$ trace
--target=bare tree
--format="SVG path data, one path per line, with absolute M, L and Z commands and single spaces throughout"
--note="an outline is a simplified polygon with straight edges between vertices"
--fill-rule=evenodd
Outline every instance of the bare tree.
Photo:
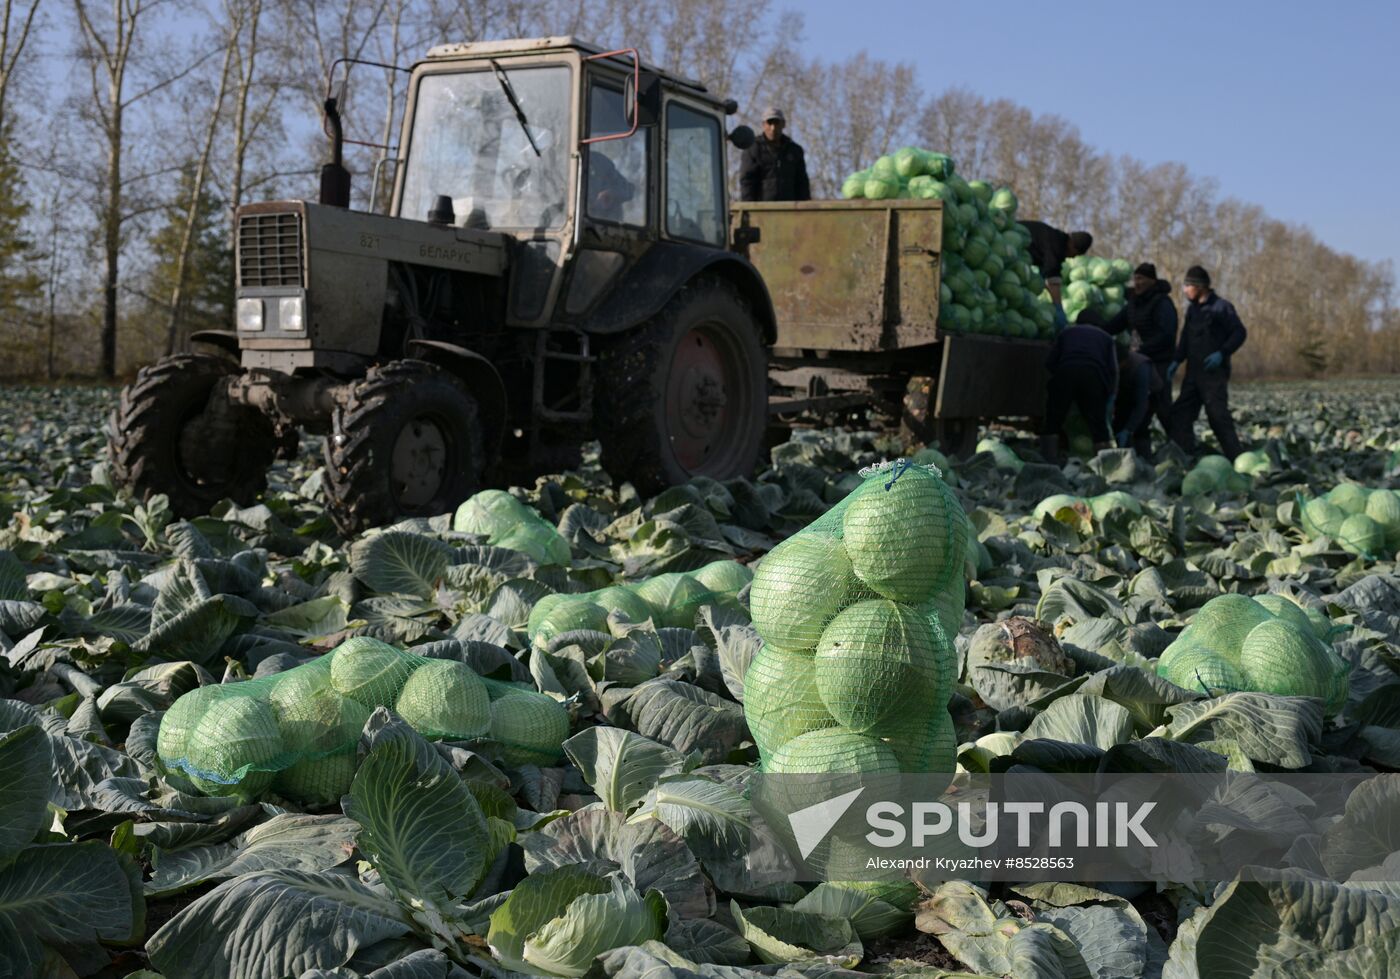
M 12 80 L 31 36 L 40 6 L 40 0 L 33 0 L 27 7 L 12 0 L 0 0 L 0 133 L 7 132 L 8 117 L 7 112 L 7 102 Z
M 180 241 L 175 261 L 175 267 L 165 326 L 165 352 L 167 356 L 175 352 L 184 301 L 184 292 L 191 251 L 201 212 L 215 139 L 223 113 L 235 54 L 239 46 L 239 25 L 235 24 L 226 34 L 216 90 L 205 123 L 197 155 L 193 163 L 193 171 Z
M 128 114 L 135 105 L 187 76 L 206 56 L 198 56 L 181 69 L 155 72 L 158 76 L 133 92 L 129 83 L 136 75 L 133 59 L 139 38 L 159 9 L 170 5 L 171 0 L 112 0 L 110 9 L 103 12 L 93 0 L 71 0 L 79 28 L 80 54 L 88 69 L 91 101 L 86 110 L 104 137 L 106 156 L 99 206 L 103 262 L 103 291 L 100 370 L 104 377 L 114 378 L 117 370 L 117 332 L 123 224 L 134 215 L 126 210 L 129 183 L 137 178 L 124 177 Z M 151 79 L 150 70 L 140 74 Z M 153 174 L 142 174 L 148 180 Z

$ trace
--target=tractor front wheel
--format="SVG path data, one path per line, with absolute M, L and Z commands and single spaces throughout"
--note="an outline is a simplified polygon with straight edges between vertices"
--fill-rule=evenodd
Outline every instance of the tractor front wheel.
M 266 486 L 266 475 L 277 446 L 271 421 L 255 410 L 228 402 L 221 382 L 241 372 L 233 361 L 208 355 L 177 354 L 141 369 L 134 381 L 122 390 L 107 427 L 108 455 L 114 480 L 142 500 L 161 493 L 168 497 L 172 511 L 183 518 L 205 515 L 214 504 L 227 497 L 240 505 L 250 505 Z
M 443 369 L 423 361 L 405 360 L 371 368 L 363 379 L 349 386 L 332 413 L 332 431 L 325 444 L 326 489 L 333 521 L 345 536 L 406 518 L 438 515 L 454 508 L 481 487 L 483 447 L 477 402 L 454 376 Z
M 702 279 L 685 286 L 654 318 L 614 340 L 601 353 L 594 409 L 604 468 L 618 480 L 630 480 L 641 492 L 652 493 L 701 475 L 720 480 L 752 474 L 764 449 L 767 418 L 767 357 L 759 324 L 751 308 L 732 285 L 719 279 Z

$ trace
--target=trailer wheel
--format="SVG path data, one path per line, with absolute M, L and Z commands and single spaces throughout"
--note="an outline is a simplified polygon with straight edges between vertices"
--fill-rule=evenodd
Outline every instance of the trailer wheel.
M 976 419 L 950 419 L 934 417 L 937 381 L 933 377 L 916 375 L 909 379 L 903 400 L 899 435 L 906 446 L 937 444 L 943 453 L 951 457 L 964 458 L 971 455 L 977 441 L 978 423 Z
M 114 481 L 142 500 L 164 493 L 174 514 L 186 518 L 206 514 L 215 503 L 227 498 L 241 505 L 251 504 L 265 487 L 267 468 L 271 465 L 276 448 L 272 423 L 256 410 L 228 402 L 220 382 L 241 372 L 237 364 L 223 357 L 177 353 L 141 369 L 133 382 L 122 390 L 107 426 L 108 455 Z
M 405 359 L 369 369 L 364 378 L 350 386 L 333 411 L 332 430 L 325 443 L 326 487 L 331 518 L 347 538 L 366 528 L 388 524 L 404 518 L 433 516 L 453 509 L 480 487 L 483 461 L 482 437 L 476 401 L 448 371 L 426 362 Z
M 615 479 L 631 481 L 641 492 L 650 493 L 700 475 L 722 480 L 751 474 L 764 450 L 767 421 L 767 357 L 759 324 L 750 307 L 732 286 L 718 279 L 702 279 L 685 286 L 656 317 L 614 340 L 601 352 L 594 410 L 604 467 Z

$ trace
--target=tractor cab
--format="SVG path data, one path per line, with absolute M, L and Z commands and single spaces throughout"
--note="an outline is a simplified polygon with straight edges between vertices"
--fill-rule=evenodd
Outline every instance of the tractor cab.
M 701 84 L 642 65 L 636 49 L 608 51 L 565 37 L 436 46 L 412 71 L 390 208 L 395 217 L 505 233 L 516 240 L 508 317 L 517 326 L 582 320 L 621 270 L 657 242 L 676 242 L 723 250 L 726 246 L 725 114 L 735 106 L 709 94 Z M 565 285 L 566 272 L 577 257 L 583 262 Z M 746 145 L 753 135 L 741 128 L 734 137 Z

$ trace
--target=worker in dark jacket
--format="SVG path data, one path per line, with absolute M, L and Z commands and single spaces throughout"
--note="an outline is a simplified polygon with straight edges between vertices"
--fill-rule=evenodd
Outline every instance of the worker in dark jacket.
M 1087 254 L 1093 243 L 1093 236 L 1086 231 L 1065 232 L 1039 221 L 1030 220 L 1017 222 L 1030 233 L 1031 238 L 1028 248 L 1033 263 L 1038 269 L 1056 305 L 1061 305 L 1061 274 L 1063 262 L 1068 258 Z
M 1119 379 L 1118 390 L 1114 402 L 1113 426 L 1116 444 L 1121 448 L 1132 447 L 1139 456 L 1151 458 L 1150 426 L 1152 417 L 1150 409 L 1159 391 L 1166 387 L 1165 381 L 1157 375 L 1151 361 L 1132 345 L 1126 333 L 1117 336 Z
M 1110 447 L 1109 421 L 1118 381 L 1118 359 L 1113 338 L 1105 331 L 1103 322 L 1093 310 L 1085 310 L 1072 325 L 1060 332 L 1053 342 L 1045 364 L 1050 373 L 1046 410 L 1041 442 L 1041 453 L 1050 463 L 1058 460 L 1059 440 L 1072 406 L 1077 405 L 1090 431 L 1096 451 Z
M 1244 344 L 1247 332 L 1233 305 L 1212 290 L 1209 273 L 1201 266 L 1192 266 L 1185 276 L 1185 293 L 1188 303 L 1174 361 L 1168 366 L 1168 382 L 1183 361 L 1187 367 L 1181 391 L 1172 407 L 1170 436 L 1187 452 L 1195 451 L 1194 425 L 1203 407 L 1224 455 L 1233 460 L 1242 450 L 1228 404 L 1228 385 L 1231 355 Z
M 1169 433 L 1171 405 L 1171 385 L 1167 379 L 1167 369 L 1176 356 L 1178 320 L 1169 282 L 1158 278 L 1155 265 L 1143 262 L 1135 270 L 1132 277 L 1132 293 L 1121 311 L 1111 319 L 1108 326 L 1109 332 L 1115 335 L 1128 331 L 1137 336 L 1137 351 L 1149 361 L 1156 376 L 1152 394 L 1151 409 L 1160 422 L 1164 433 Z
M 741 198 L 745 201 L 804 201 L 812 199 L 803 148 L 785 134 L 785 115 L 778 108 L 767 108 L 763 118 L 763 132 L 743 154 L 740 171 Z

